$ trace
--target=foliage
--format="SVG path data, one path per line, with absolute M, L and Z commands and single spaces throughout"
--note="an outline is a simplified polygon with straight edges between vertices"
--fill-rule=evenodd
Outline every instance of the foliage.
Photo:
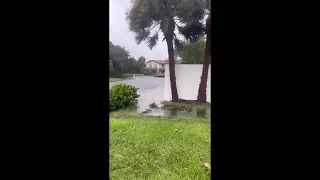
M 116 110 L 129 105 L 134 104 L 139 96 L 137 93 L 138 88 L 135 87 L 130 85 L 122 84 L 115 84 L 109 91 L 109 110 Z
M 182 59 L 181 63 L 184 64 L 202 64 L 205 51 L 205 40 L 202 38 L 200 39 L 194 43 L 183 42 L 180 51 L 176 50 L 178 56 Z
M 109 67 L 109 77 L 119 78 L 122 77 L 123 73 L 121 70 L 110 69 Z
M 146 58 L 142 56 L 138 58 L 138 62 L 146 63 L 144 62 L 146 62 Z
M 145 75 L 152 75 L 153 74 L 152 70 L 148 69 L 142 69 L 141 72 L 142 73 Z
M 136 71 L 136 60 L 132 57 L 129 58 L 124 60 L 123 62 L 122 71 L 125 72 L 132 72 Z
M 145 40 L 150 49 L 151 49 L 156 45 L 159 39 L 159 31 L 163 32 L 164 40 L 174 40 L 177 49 L 182 41 L 178 39 L 175 29 L 177 29 L 179 34 L 183 35 L 186 39 L 192 41 L 196 41 L 203 33 L 204 26 L 201 22 L 205 15 L 205 6 L 202 0 L 172 0 L 168 1 L 164 0 L 134 0 L 132 9 L 127 12 L 127 18 L 129 21 L 129 29 L 135 33 L 135 39 L 138 45 Z M 156 27 L 158 27 L 158 30 L 152 30 Z M 168 28 L 172 26 L 174 28 Z
M 196 111 L 201 110 L 199 111 L 206 110 L 210 110 L 211 108 L 211 104 L 209 103 L 201 103 L 194 101 L 190 100 L 190 101 L 179 102 L 163 101 L 161 102 L 162 106 L 163 109 L 176 110 Z
M 117 70 L 121 70 L 123 66 L 124 61 L 128 59 L 129 59 L 130 55 L 128 51 L 124 48 L 120 46 L 116 45 L 114 45 L 110 40 L 109 43 L 109 61 L 110 59 L 113 65 L 113 69 Z
M 133 57 L 131 57 L 129 52 L 123 47 L 116 45 L 109 41 L 109 73 L 110 77 L 121 77 L 123 73 L 141 73 L 142 69 L 146 68 L 145 67 L 145 61 L 146 59 L 142 56 L 137 60 Z
M 137 64 L 140 69 L 144 69 L 146 66 L 145 62 L 146 64 L 146 58 L 142 56 L 138 58 Z
M 149 107 L 153 109 L 158 109 L 159 107 L 156 103 L 152 102 L 154 103 L 149 104 Z

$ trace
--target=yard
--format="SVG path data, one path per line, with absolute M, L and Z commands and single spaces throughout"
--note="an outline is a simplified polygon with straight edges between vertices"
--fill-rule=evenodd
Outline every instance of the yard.
M 135 114 L 114 112 L 110 114 L 110 127 L 109 131 L 110 137 L 109 151 L 110 157 L 110 178 L 114 180 L 117 179 L 152 179 L 156 180 L 167 179 L 190 179 L 195 180 L 210 179 L 210 172 L 206 167 L 201 164 L 201 160 L 207 160 L 210 164 L 210 121 L 201 119 L 186 119 L 172 118 L 148 117 Z
M 121 78 L 109 78 L 109 82 L 114 82 L 122 80 Z

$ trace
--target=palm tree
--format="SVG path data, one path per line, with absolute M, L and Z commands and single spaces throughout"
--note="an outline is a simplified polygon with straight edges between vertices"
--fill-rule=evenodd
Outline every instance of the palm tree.
M 133 7 L 128 11 L 127 15 L 130 31 L 135 32 L 135 39 L 138 45 L 143 41 L 146 41 L 151 50 L 157 43 L 159 39 L 159 32 L 161 31 L 164 37 L 163 40 L 166 40 L 168 50 L 170 79 L 172 99 L 173 103 L 179 100 L 176 83 L 175 70 L 174 50 L 173 43 L 178 50 L 181 46 L 181 42 L 178 38 L 175 30 L 177 29 L 179 34 L 183 35 L 188 41 L 196 41 L 203 32 L 203 25 L 201 22 L 205 14 L 205 8 L 201 2 L 197 0 L 133 0 Z M 154 30 L 155 26 L 160 28 L 158 30 Z
M 207 81 L 208 74 L 209 64 L 211 64 L 211 23 L 211 2 L 212 1 L 208 0 L 206 2 L 206 8 L 209 9 L 209 16 L 206 21 L 206 30 L 205 28 L 206 36 L 207 40 L 206 41 L 205 53 L 203 62 L 203 66 L 200 84 L 199 85 L 198 96 L 197 98 L 199 102 L 205 103 L 206 101 L 207 95 L 206 97 Z

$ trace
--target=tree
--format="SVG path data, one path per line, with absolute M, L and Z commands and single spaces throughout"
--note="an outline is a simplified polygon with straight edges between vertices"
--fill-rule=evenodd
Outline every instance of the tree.
M 133 57 L 131 57 L 129 52 L 123 47 L 116 45 L 109 41 L 109 73 L 110 77 L 121 77 L 123 73 L 141 73 L 144 67 L 144 63 L 145 59 L 144 57 L 140 57 L 140 61 L 138 61 Z
M 122 70 L 123 72 L 134 73 L 136 71 L 138 71 L 136 68 L 137 61 L 132 57 L 129 58 L 124 60 L 123 62 L 123 66 Z
M 179 51 L 177 51 L 177 56 L 178 56 L 182 59 L 181 62 L 183 64 L 202 64 L 205 50 L 205 45 L 206 43 L 204 38 L 200 38 L 199 40 L 194 43 L 187 42 L 183 42 Z
M 139 67 L 141 70 L 145 68 L 146 64 L 145 65 L 146 61 L 146 58 L 142 56 L 138 58 L 138 62 L 137 63 Z
M 126 72 L 139 73 L 141 70 L 143 68 L 135 58 L 130 56 L 130 53 L 123 47 L 116 45 L 109 41 L 109 61 L 110 61 L 109 65 L 112 65 L 112 68 L 109 68 L 109 69 L 117 71 Z M 142 59 L 143 57 L 145 61 L 145 59 L 143 56 Z M 117 74 L 120 75 L 120 73 Z
M 109 41 L 109 61 L 110 59 L 113 65 L 113 69 L 116 70 L 121 70 L 123 66 L 124 61 L 130 58 L 130 53 L 124 48 L 120 46 L 116 45 Z
M 113 64 L 111 60 L 109 60 L 109 70 L 113 70 Z
M 198 101 L 205 103 L 206 101 L 207 95 L 206 97 L 207 81 L 209 65 L 211 63 L 210 59 L 211 55 L 211 16 L 211 2 L 210 0 L 206 0 L 206 6 L 208 10 L 209 8 L 209 16 L 206 21 L 206 30 L 205 28 L 207 38 L 206 42 L 205 53 L 203 63 L 203 67 L 200 84 L 199 85 L 198 95 L 197 97 Z
M 141 55 L 138 59 L 138 62 L 145 63 L 146 62 L 146 58 L 142 56 Z
M 179 49 L 181 45 L 181 40 L 178 39 L 175 30 L 178 29 L 178 32 L 184 36 L 188 41 L 196 41 L 203 32 L 203 26 L 201 22 L 204 16 L 204 4 L 197 0 L 134 0 L 132 8 L 128 11 L 127 16 L 129 23 L 129 29 L 135 33 L 135 39 L 138 45 L 143 41 L 146 41 L 151 50 L 157 43 L 159 39 L 159 31 L 163 32 L 164 40 L 166 40 L 168 50 L 169 62 L 170 83 L 171 87 L 172 101 L 176 102 L 179 100 L 176 83 L 175 70 L 174 49 L 173 44 Z M 157 30 L 152 30 L 156 27 L 160 28 Z

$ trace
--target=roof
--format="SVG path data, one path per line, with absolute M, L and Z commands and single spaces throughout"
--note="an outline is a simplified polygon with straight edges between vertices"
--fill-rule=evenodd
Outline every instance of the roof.
M 145 63 L 151 62 L 155 62 L 159 64 L 168 64 L 168 60 L 150 60 Z

